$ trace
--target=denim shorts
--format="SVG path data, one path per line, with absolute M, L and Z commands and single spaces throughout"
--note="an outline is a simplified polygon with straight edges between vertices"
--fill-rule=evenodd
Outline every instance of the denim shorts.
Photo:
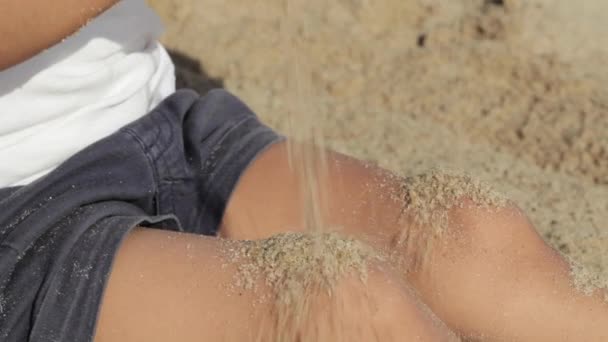
M 150 113 L 108 137 L 84 149 L 46 176 L 26 186 L 0 189 L 0 341 L 93 341 L 101 300 L 117 249 L 130 230 L 137 226 L 143 226 L 208 235 L 216 235 L 228 200 L 242 173 L 259 154 L 282 137 L 260 122 L 248 107 L 228 92 L 217 89 L 202 97 L 190 90 L 180 90 L 168 98 Z

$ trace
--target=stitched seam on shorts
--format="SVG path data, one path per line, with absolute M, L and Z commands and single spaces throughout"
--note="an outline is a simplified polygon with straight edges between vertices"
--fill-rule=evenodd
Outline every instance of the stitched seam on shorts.
M 224 164 L 228 158 L 228 156 L 224 155 L 223 158 L 218 159 L 215 167 L 209 172 L 208 177 L 205 183 L 210 185 L 210 188 L 216 188 L 212 185 L 216 182 L 212 182 L 219 176 L 221 176 L 219 171 L 224 168 Z M 214 149 L 217 147 L 222 147 L 224 142 L 232 135 L 235 130 L 244 124 L 249 120 L 253 118 L 247 115 L 247 117 L 236 122 L 235 124 L 231 125 L 231 128 L 219 138 L 216 144 L 211 148 Z M 213 149 L 209 155 L 212 156 L 214 153 Z
M 218 185 L 220 183 L 224 180 L 222 176 L 224 176 L 222 171 L 226 166 L 224 165 L 229 156 L 224 155 L 223 158 L 219 159 L 213 169 L 207 174 L 207 178 L 203 183 L 208 192 L 203 198 L 201 205 L 203 207 L 208 207 L 210 203 L 214 203 L 213 196 L 218 190 L 217 189 L 223 187 Z M 217 146 L 221 147 L 223 144 L 235 131 L 238 128 L 249 120 L 256 117 L 248 115 L 246 117 L 236 121 L 234 124 L 230 124 L 230 129 L 223 134 L 213 146 L 210 152 L 210 157 L 214 154 L 214 150 Z M 219 231 L 224 212 L 222 212 L 221 216 L 215 227 L 213 227 L 213 231 L 215 232 Z M 222 211 L 225 211 L 228 199 L 226 199 L 226 203 L 223 204 Z M 241 177 L 243 171 L 241 169 Z M 217 181 L 219 176 L 219 182 Z M 235 189 L 231 189 L 232 192 Z
M 164 149 L 158 156 L 159 159 L 162 159 L 166 173 L 169 177 L 165 179 L 158 179 L 158 187 L 160 187 L 161 183 L 165 183 L 165 180 L 167 181 L 169 194 L 168 193 L 169 199 L 169 206 L 171 210 L 171 213 L 176 213 L 175 204 L 174 191 L 174 187 L 175 181 L 167 160 L 165 156 L 164 156 L 167 150 L 168 149 Z M 160 115 L 161 119 L 162 119 L 171 127 L 173 126 L 171 121 L 164 115 Z M 174 141 L 174 134 L 173 130 L 170 130 L 169 135 L 169 141 Z M 160 202 L 159 204 L 159 209 L 161 209 Z
M 148 166 L 151 170 L 154 180 L 155 189 L 154 190 L 154 196 L 157 200 L 155 211 L 159 208 L 161 204 L 160 203 L 161 199 L 158 193 L 159 179 L 157 171 L 155 167 L 154 168 L 154 163 L 149 153 L 149 152 L 144 143 L 138 135 L 130 128 L 126 128 L 121 130 L 131 137 L 137 144 L 146 158 Z
M 276 137 L 262 146 L 255 147 L 255 152 L 238 173 L 234 184 L 232 184 L 227 197 L 222 206 L 222 213 L 216 226 L 213 228 L 215 232 L 219 231 L 228 202 L 236 187 L 246 171 L 260 154 L 276 142 L 283 140 L 282 137 L 260 122 L 261 126 L 257 128 L 255 132 L 249 136 L 246 133 L 243 138 L 248 137 L 246 142 L 239 141 L 246 149 L 249 143 L 256 140 L 260 137 L 264 137 L 266 133 L 270 132 L 275 133 Z M 206 188 L 211 190 L 210 193 L 216 193 L 218 188 L 218 184 L 222 184 L 231 177 L 227 177 L 223 171 L 226 167 L 226 163 L 229 157 L 225 156 L 218 161 L 218 165 L 213 170 L 213 175 L 206 180 Z M 260 120 L 254 115 L 249 115 L 236 122 L 227 133 L 224 134 L 215 146 L 222 146 L 223 142 L 233 135 L 239 133 L 238 129 L 250 120 Z M 210 196 L 205 196 L 202 205 L 206 207 L 211 199 Z

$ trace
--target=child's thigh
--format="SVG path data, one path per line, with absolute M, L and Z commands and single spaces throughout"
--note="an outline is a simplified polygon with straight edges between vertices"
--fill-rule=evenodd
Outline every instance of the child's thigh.
M 241 341 L 254 339 L 256 320 L 251 319 L 268 310 L 263 305 L 253 306 L 255 294 L 249 291 L 237 291 L 229 286 L 234 283 L 236 265 L 228 261 L 219 239 L 152 229 L 135 229 L 125 240 L 117 254 L 103 299 L 96 334 L 96 342 L 113 341 Z
M 318 200 L 323 218 L 324 230 L 337 230 L 367 240 L 386 240 L 388 234 L 395 235 L 399 229 L 397 222 L 403 209 L 394 199 L 390 191 L 399 188 L 399 179 L 388 171 L 356 159 L 331 151 L 327 152 L 327 168 L 325 172 L 320 172 L 317 184 L 302 183 L 302 173 L 290 166 L 287 142 L 274 145 L 257 158 L 253 164 L 247 169 L 229 200 L 221 228 L 219 232 L 222 236 L 239 239 L 251 239 L 267 237 L 284 231 L 302 231 L 305 227 L 305 204 L 302 199 L 307 198 L 303 192 L 309 186 L 318 186 L 317 191 L 320 195 Z M 322 164 L 318 160 L 314 167 L 320 168 Z
M 128 236 L 117 254 L 102 304 L 96 336 L 96 342 L 113 341 L 239 341 L 274 340 L 277 318 L 281 311 L 277 311 L 274 300 L 259 300 L 273 297 L 262 278 L 257 280 L 257 291 L 242 289 L 235 284 L 235 277 L 240 263 L 229 256 L 225 243 L 220 239 L 149 229 L 137 229 Z M 348 336 L 348 341 L 375 341 L 374 336 L 382 336 L 381 341 L 398 341 L 405 337 L 424 336 L 429 340 L 448 340 L 453 337 L 443 324 L 435 319 L 396 278 L 374 265 L 370 270 L 366 285 L 356 276 L 344 276 L 337 280 L 332 297 L 328 297 L 324 291 L 312 294 L 310 321 L 303 322 L 298 336 L 304 341 L 334 341 L 336 336 Z M 322 325 L 334 319 L 340 320 L 340 331 L 321 329 Z M 327 310 L 335 300 L 339 300 L 340 311 Z M 363 310 L 361 300 L 370 300 L 370 310 Z M 229 244 L 238 248 L 240 241 Z M 350 337 L 355 328 L 359 333 Z M 361 332 L 362 327 L 372 329 Z

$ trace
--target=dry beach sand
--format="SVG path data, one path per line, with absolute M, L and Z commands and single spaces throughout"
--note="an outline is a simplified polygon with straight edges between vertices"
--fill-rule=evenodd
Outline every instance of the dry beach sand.
M 462 170 L 492 184 L 523 208 L 543 235 L 552 245 L 579 263 L 577 281 L 585 285 L 590 279 L 597 284 L 608 281 L 608 67 L 608 26 L 604 23 L 608 2 L 601 0 L 572 1 L 568 0 L 467 0 L 453 1 L 431 0 L 311 0 L 297 18 L 307 25 L 298 32 L 302 68 L 310 78 L 307 98 L 316 120 L 320 120 L 325 142 L 334 149 L 371 161 L 409 177 L 434 167 Z M 243 99 L 267 122 L 281 131 L 286 131 L 286 77 L 289 64 L 281 37 L 282 1 L 214 0 L 149 0 L 167 23 L 166 45 L 183 56 L 178 61 L 180 84 L 204 90 L 210 86 L 222 84 Z
M 326 341 L 349 341 L 353 339 L 337 334 L 344 329 L 334 329 L 342 322 L 339 317 L 345 314 L 340 305 L 336 305 L 337 296 L 333 294 L 339 280 L 354 276 L 356 283 L 366 284 L 369 264 L 383 259 L 372 248 L 355 239 L 343 237 L 335 233 L 283 233 L 264 240 L 250 241 L 230 247 L 230 243 L 226 242 L 229 247 L 228 252 L 231 257 L 231 261 L 241 263 L 235 278 L 235 289 L 243 288 L 257 291 L 256 281 L 263 276 L 265 286 L 270 287 L 271 297 L 261 296 L 260 301 L 272 301 L 274 315 L 267 316 L 277 318 L 272 324 L 276 329 L 260 333 L 259 341 L 264 341 L 263 334 L 271 334 L 271 341 L 298 341 L 303 342 Z M 319 322 L 321 316 L 326 310 L 314 310 L 319 304 L 326 308 L 331 305 L 333 314 L 323 318 L 324 322 Z M 315 322 L 317 329 L 305 328 L 306 322 Z M 320 304 L 319 299 L 326 295 L 333 300 Z M 328 329 L 318 327 L 323 324 L 327 324 Z

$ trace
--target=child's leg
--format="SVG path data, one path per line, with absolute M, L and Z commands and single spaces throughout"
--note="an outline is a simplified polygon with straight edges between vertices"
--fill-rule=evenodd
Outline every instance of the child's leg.
M 575 290 L 569 277 L 569 267 L 560 256 L 543 241 L 525 217 L 516 207 L 508 206 L 497 211 L 484 210 L 463 201 L 463 206 L 450 210 L 448 230 L 429 253 L 428 260 L 419 268 L 404 270 L 409 281 L 433 310 L 450 326 L 465 335 L 481 337 L 490 340 L 517 340 L 540 341 L 578 340 L 593 341 L 608 340 L 608 307 L 597 295 L 593 297 L 584 296 Z M 401 181 L 380 169 L 365 165 L 357 160 L 336 154 L 329 154 L 329 179 L 320 181 L 328 196 L 326 218 L 330 226 L 357 236 L 385 249 L 395 248 L 406 262 L 425 252 L 411 247 L 394 244 L 405 228 L 412 235 L 425 236 L 424 231 L 416 232 L 399 218 L 404 209 L 402 204 L 389 195 L 401 192 Z M 302 215 L 297 175 L 289 169 L 285 145 L 277 145 L 261 156 L 245 175 L 232 198 L 227 210 L 222 233 L 228 236 L 243 238 L 256 238 L 286 230 L 302 228 Z
M 274 340 L 266 334 L 272 333 L 272 301 L 257 301 L 269 290 L 261 280 L 259 293 L 232 286 L 238 265 L 228 257 L 220 239 L 148 229 L 138 229 L 128 237 L 117 255 L 104 298 L 97 330 L 96 341 L 181 341 L 257 341 Z M 345 341 L 357 341 L 450 340 L 454 336 L 424 308 L 398 279 L 393 277 L 381 267 L 372 267 L 366 286 L 357 277 L 346 277 L 338 281 L 332 299 L 339 299 L 344 306 L 339 317 L 345 328 L 342 332 L 323 330 L 322 324 L 330 319 L 333 312 L 327 309 L 328 296 L 318 293 L 313 304 L 313 315 L 320 318 L 305 325 L 300 335 L 301 341 L 335 341 L 334 334 L 341 333 Z M 370 299 L 370 311 L 360 306 L 361 298 Z M 361 335 L 349 336 L 349 331 L 357 331 Z M 260 327 L 266 333 L 258 337 Z M 378 336 L 365 335 L 372 332 Z

